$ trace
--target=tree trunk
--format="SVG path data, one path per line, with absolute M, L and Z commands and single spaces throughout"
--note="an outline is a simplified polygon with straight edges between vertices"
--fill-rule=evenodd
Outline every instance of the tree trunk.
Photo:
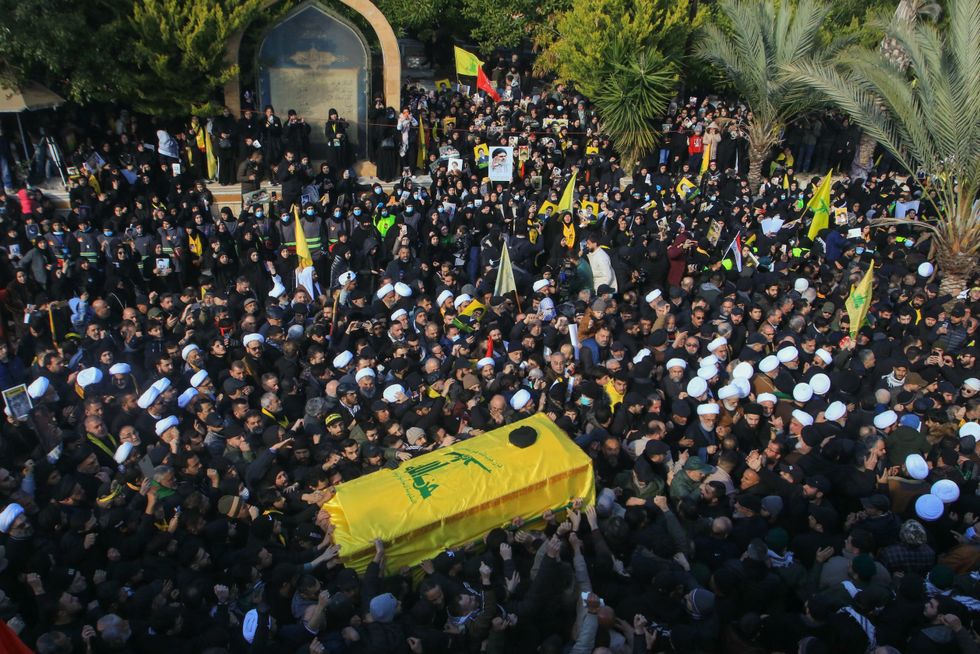
M 862 132 L 859 143 L 857 147 L 855 157 L 851 164 L 850 175 L 852 179 L 863 178 L 868 180 L 874 163 L 873 159 L 875 149 L 877 144 L 875 140 L 869 136 L 866 132 Z
M 862 133 L 857 149 L 855 157 L 851 165 L 850 176 L 854 178 L 861 177 L 867 179 L 870 175 L 874 163 L 873 159 L 876 142 L 867 133 Z M 905 71 L 910 64 L 909 54 L 899 42 L 890 36 L 885 36 L 879 46 L 879 51 L 898 71 Z M 894 13 L 893 20 L 897 22 L 904 22 L 910 26 L 916 21 L 920 8 L 924 3 L 920 0 L 901 0 Z
M 977 262 L 976 258 L 964 253 L 946 252 L 937 240 L 936 247 L 938 265 L 940 294 L 951 294 L 954 298 L 967 288 L 967 284 L 977 268 Z
M 757 193 L 765 177 L 762 170 L 764 160 L 771 147 L 770 143 L 759 143 L 750 136 L 749 143 L 749 156 L 748 179 L 751 190 L 753 194 Z

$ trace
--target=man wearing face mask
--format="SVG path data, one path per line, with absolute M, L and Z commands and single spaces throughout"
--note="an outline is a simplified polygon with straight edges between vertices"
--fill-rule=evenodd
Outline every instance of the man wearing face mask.
M 307 202 L 303 207 L 300 225 L 304 233 L 309 250 L 314 261 L 319 260 L 323 253 L 323 229 L 322 222 L 313 203 Z

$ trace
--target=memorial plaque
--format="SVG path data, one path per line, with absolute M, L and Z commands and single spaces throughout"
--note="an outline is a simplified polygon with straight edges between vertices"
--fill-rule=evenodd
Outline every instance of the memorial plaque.
M 348 135 L 353 149 L 359 158 L 365 155 L 367 111 L 369 104 L 370 61 L 368 48 L 363 36 L 343 19 L 313 2 L 297 8 L 266 34 L 259 51 L 259 88 L 261 104 L 272 104 L 285 123 L 288 109 L 294 109 L 311 126 L 310 139 L 311 157 L 315 160 L 322 160 L 326 147 L 325 125 L 330 108 L 334 108 L 349 124 Z

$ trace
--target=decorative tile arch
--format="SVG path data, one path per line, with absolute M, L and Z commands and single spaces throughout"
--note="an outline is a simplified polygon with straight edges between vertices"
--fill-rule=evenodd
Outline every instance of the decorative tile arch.
M 339 0 L 362 16 L 370 25 L 378 39 L 381 49 L 383 65 L 383 89 L 386 106 L 400 108 L 401 72 L 401 61 L 397 40 L 394 32 L 384 15 L 370 0 Z M 236 77 L 226 83 L 224 89 L 225 103 L 236 117 L 241 112 L 241 81 Z M 225 61 L 237 65 L 244 29 L 230 38 L 226 46 Z M 281 0 L 265 0 L 263 4 L 264 10 L 276 4 Z

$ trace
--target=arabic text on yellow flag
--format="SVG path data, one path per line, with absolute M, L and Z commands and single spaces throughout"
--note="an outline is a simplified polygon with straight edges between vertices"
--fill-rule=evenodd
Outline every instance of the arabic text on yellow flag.
M 498 296 L 502 296 L 506 294 L 517 290 L 508 248 L 505 241 L 502 246 L 502 252 L 495 283 L 493 295 Z
M 301 224 L 298 205 L 294 205 L 294 223 L 297 259 L 297 268 L 300 270 L 313 266 L 313 261 L 303 229 Z
M 402 463 L 397 469 L 384 469 L 339 485 L 335 496 L 324 505 L 335 528 L 333 539 L 340 547 L 340 557 L 346 565 L 362 572 L 374 556 L 374 539 L 381 538 L 385 545 L 388 570 L 415 565 L 448 549 L 459 547 L 479 539 L 491 529 L 508 525 L 515 516 L 529 522 L 538 519 L 544 511 L 568 507 L 575 498 L 582 498 L 586 505 L 594 503 L 595 489 L 591 459 L 543 413 Z M 537 440 L 527 448 L 519 448 L 508 440 L 511 432 L 524 425 L 537 431 Z
M 829 225 L 830 192 L 831 188 L 831 172 L 828 172 L 817 188 L 813 196 L 807 205 L 806 209 L 813 212 L 813 217 L 808 233 L 808 238 L 812 241 L 822 229 L 826 229 Z
M 455 60 L 456 64 L 456 71 L 458 75 L 477 76 L 480 68 L 483 64 L 475 55 L 454 45 Z
M 558 204 L 558 211 L 571 211 L 574 200 L 574 195 L 577 177 L 577 170 L 571 176 L 563 191 Z
M 874 264 L 873 261 L 867 272 L 858 284 L 853 287 L 845 303 L 846 310 L 850 319 L 850 328 L 851 336 L 855 337 L 864 323 L 872 301 L 873 289 L 873 276 Z

